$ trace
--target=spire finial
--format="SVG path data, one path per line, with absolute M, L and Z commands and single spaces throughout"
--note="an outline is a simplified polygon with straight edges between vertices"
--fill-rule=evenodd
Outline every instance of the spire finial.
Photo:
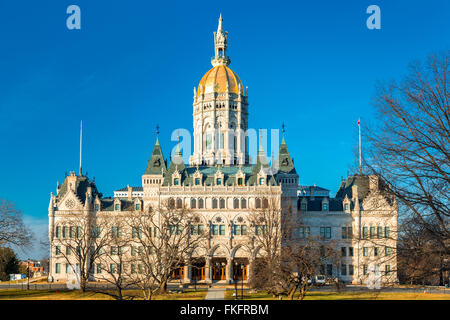
M 218 32 L 223 32 L 223 28 L 222 23 L 223 21 L 221 13 L 220 12 L 218 27 L 217 32 L 220 33 Z
M 285 125 L 283 121 L 282 126 L 282 144 L 285 144 Z
M 157 123 L 156 128 L 156 143 L 154 144 L 159 145 L 159 131 L 160 133 L 159 129 L 159 125 Z

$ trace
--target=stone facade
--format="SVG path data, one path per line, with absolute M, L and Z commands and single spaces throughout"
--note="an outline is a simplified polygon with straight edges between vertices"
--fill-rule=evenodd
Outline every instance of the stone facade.
M 196 254 L 204 260 L 199 266 L 187 266 L 177 272 L 173 277 L 185 282 L 196 280 L 205 282 L 220 281 L 231 282 L 237 266 L 245 280 L 249 277 L 252 261 L 258 257 L 258 248 L 249 246 L 248 230 L 253 227 L 247 219 L 254 210 L 261 209 L 268 200 L 279 204 L 280 216 L 292 209 L 302 222 L 302 227 L 298 230 L 300 238 L 315 237 L 334 242 L 342 256 L 340 265 L 324 265 L 319 272 L 353 283 L 365 283 L 372 274 L 377 274 L 382 282 L 396 282 L 396 260 L 395 256 L 397 219 L 397 208 L 395 200 L 387 196 L 376 177 L 359 174 L 351 176 L 342 182 L 336 197 L 330 198 L 328 190 L 313 186 L 309 187 L 299 186 L 299 178 L 285 142 L 284 131 L 278 155 L 272 165 L 276 164 L 277 170 L 270 167 L 261 145 L 254 165 L 250 164 L 245 136 L 245 132 L 248 128 L 248 111 L 247 92 L 237 74 L 228 67 L 230 60 L 226 54 L 227 34 L 223 30 L 221 17 L 218 29 L 215 33 L 215 55 L 212 59 L 213 68 L 207 72 L 200 82 L 198 89 L 194 89 L 193 115 L 194 121 L 194 152 L 190 158 L 189 165 L 183 163 L 181 152 L 177 150 L 168 167 L 161 148 L 158 137 L 142 178 L 142 186 L 124 188 L 114 191 L 114 198 L 104 198 L 97 189 L 95 183 L 81 173 L 71 172 L 62 185 L 58 185 L 56 195 L 51 195 L 49 207 L 50 277 L 56 281 L 67 280 L 66 266 L 67 260 L 59 252 L 65 248 L 56 248 L 56 239 L 70 236 L 69 217 L 82 216 L 98 219 L 110 215 L 121 216 L 131 211 L 136 212 L 156 208 L 165 201 L 171 200 L 178 205 L 187 207 L 201 216 L 201 223 L 210 234 L 204 250 Z M 95 268 L 92 272 L 92 280 L 97 278 Z

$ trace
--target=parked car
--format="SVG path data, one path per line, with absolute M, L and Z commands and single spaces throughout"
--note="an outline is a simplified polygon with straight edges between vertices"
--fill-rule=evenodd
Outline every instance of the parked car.
M 326 281 L 326 276 L 324 275 L 316 275 L 314 279 L 314 283 L 319 286 L 325 285 Z

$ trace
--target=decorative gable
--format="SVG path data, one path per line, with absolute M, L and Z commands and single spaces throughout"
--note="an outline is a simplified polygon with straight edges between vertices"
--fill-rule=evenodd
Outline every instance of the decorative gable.
M 70 188 L 59 202 L 58 206 L 58 210 L 81 210 L 83 209 L 83 205 L 80 200 Z
M 198 166 L 197 164 L 196 170 L 192 176 L 193 180 L 193 185 L 196 186 L 202 186 L 203 182 L 203 175 L 199 170 Z
M 235 182 L 237 186 L 244 186 L 245 184 L 245 173 L 243 172 L 241 167 L 239 167 L 239 171 L 236 173 L 235 180 L 236 178 Z
M 261 167 L 260 170 L 257 175 L 257 185 L 260 186 L 266 186 L 267 184 L 267 174 L 264 169 L 265 168 Z
M 225 185 L 224 184 L 224 175 L 220 168 L 220 166 L 214 176 L 214 185 L 221 186 Z

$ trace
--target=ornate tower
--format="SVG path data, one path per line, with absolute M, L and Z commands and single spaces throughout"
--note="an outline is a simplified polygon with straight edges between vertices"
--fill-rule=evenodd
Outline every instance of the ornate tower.
M 227 49 L 227 33 L 223 29 L 221 15 L 220 17 L 217 32 L 214 32 L 215 55 L 211 60 L 212 67 L 202 78 L 199 84 L 198 89 L 194 88 L 193 116 L 194 136 L 194 152 L 190 159 L 190 165 L 212 165 L 217 164 L 228 165 L 248 163 L 249 159 L 247 150 L 245 133 L 248 127 L 248 113 L 247 90 L 244 90 L 243 85 L 237 74 L 228 67 L 230 60 L 226 53 Z
M 164 176 L 167 171 L 166 164 L 159 141 L 159 128 L 157 125 L 156 134 L 156 141 L 151 156 L 149 161 L 148 159 L 147 167 L 145 172 L 142 176 L 142 183 L 144 194 L 145 208 L 143 209 L 147 210 L 149 205 L 156 206 L 158 205 L 159 194 L 159 190 L 164 178 Z

